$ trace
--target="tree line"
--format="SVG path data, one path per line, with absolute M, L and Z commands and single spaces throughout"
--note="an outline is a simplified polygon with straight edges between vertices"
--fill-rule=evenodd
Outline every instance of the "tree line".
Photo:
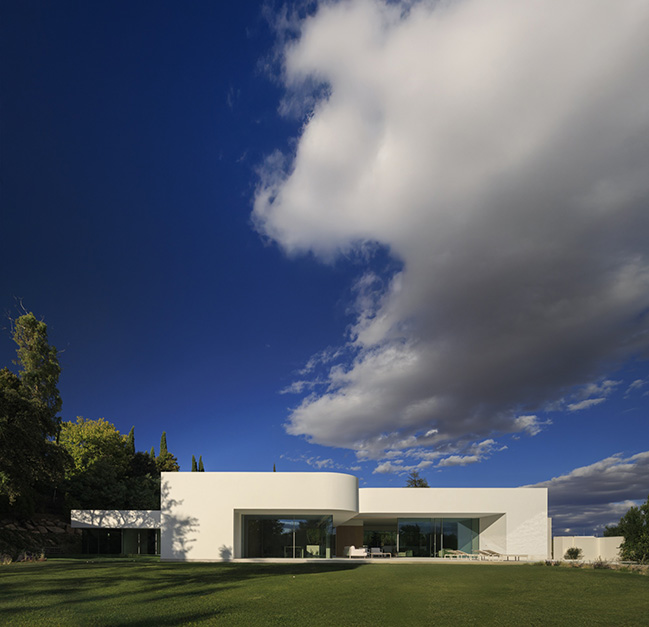
M 167 448 L 166 432 L 162 433 L 158 456 L 153 448 L 148 452 L 136 451 L 134 427 L 127 436 L 120 434 L 113 424 L 101 418 L 92 421 L 79 416 L 75 421 L 63 421 L 60 415 L 62 401 L 58 388 L 61 369 L 56 348 L 48 343 L 47 324 L 30 313 L 25 313 L 12 321 L 12 335 L 17 346 L 16 373 L 4 366 L 0 371 L 0 511 L 10 511 L 26 515 L 36 512 L 57 512 L 63 514 L 73 508 L 160 509 L 160 472 L 180 470 L 177 459 Z

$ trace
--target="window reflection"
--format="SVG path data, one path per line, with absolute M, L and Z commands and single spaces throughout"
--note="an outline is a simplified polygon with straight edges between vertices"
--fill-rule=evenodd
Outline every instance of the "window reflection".
M 332 516 L 308 516 L 280 517 L 269 515 L 243 515 L 244 545 L 244 557 L 281 558 L 329 558 L 333 553 L 332 549 L 333 529 Z

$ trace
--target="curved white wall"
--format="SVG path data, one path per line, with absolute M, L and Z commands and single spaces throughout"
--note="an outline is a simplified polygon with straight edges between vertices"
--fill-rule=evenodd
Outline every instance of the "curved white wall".
M 335 526 L 356 515 L 358 511 L 358 479 L 351 475 L 331 473 L 162 473 L 161 558 L 171 560 L 226 560 L 241 557 L 240 518 L 241 514 L 285 514 L 292 513 L 315 514 L 333 514 Z

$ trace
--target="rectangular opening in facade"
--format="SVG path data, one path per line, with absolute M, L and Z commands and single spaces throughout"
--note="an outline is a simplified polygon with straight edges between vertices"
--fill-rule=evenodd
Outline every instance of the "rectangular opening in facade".
M 331 558 L 334 552 L 334 533 L 332 516 L 310 515 L 242 515 L 243 537 L 243 556 L 247 558 Z

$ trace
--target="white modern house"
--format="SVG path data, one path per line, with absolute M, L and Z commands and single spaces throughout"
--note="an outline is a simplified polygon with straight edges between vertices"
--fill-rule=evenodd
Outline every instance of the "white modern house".
M 395 557 L 440 557 L 452 550 L 469 553 L 484 550 L 536 560 L 549 558 L 551 551 L 551 531 L 548 517 L 546 488 L 358 488 L 358 478 L 348 474 L 321 472 L 306 473 L 258 472 L 163 472 L 160 512 L 95 510 L 73 510 L 72 526 L 86 529 L 95 547 L 100 546 L 102 535 L 112 535 L 112 548 L 117 549 L 117 536 L 122 537 L 120 553 L 159 552 L 162 560 L 191 561 L 227 561 L 232 559 L 285 558 L 323 558 L 342 557 L 344 546 L 373 547 Z

